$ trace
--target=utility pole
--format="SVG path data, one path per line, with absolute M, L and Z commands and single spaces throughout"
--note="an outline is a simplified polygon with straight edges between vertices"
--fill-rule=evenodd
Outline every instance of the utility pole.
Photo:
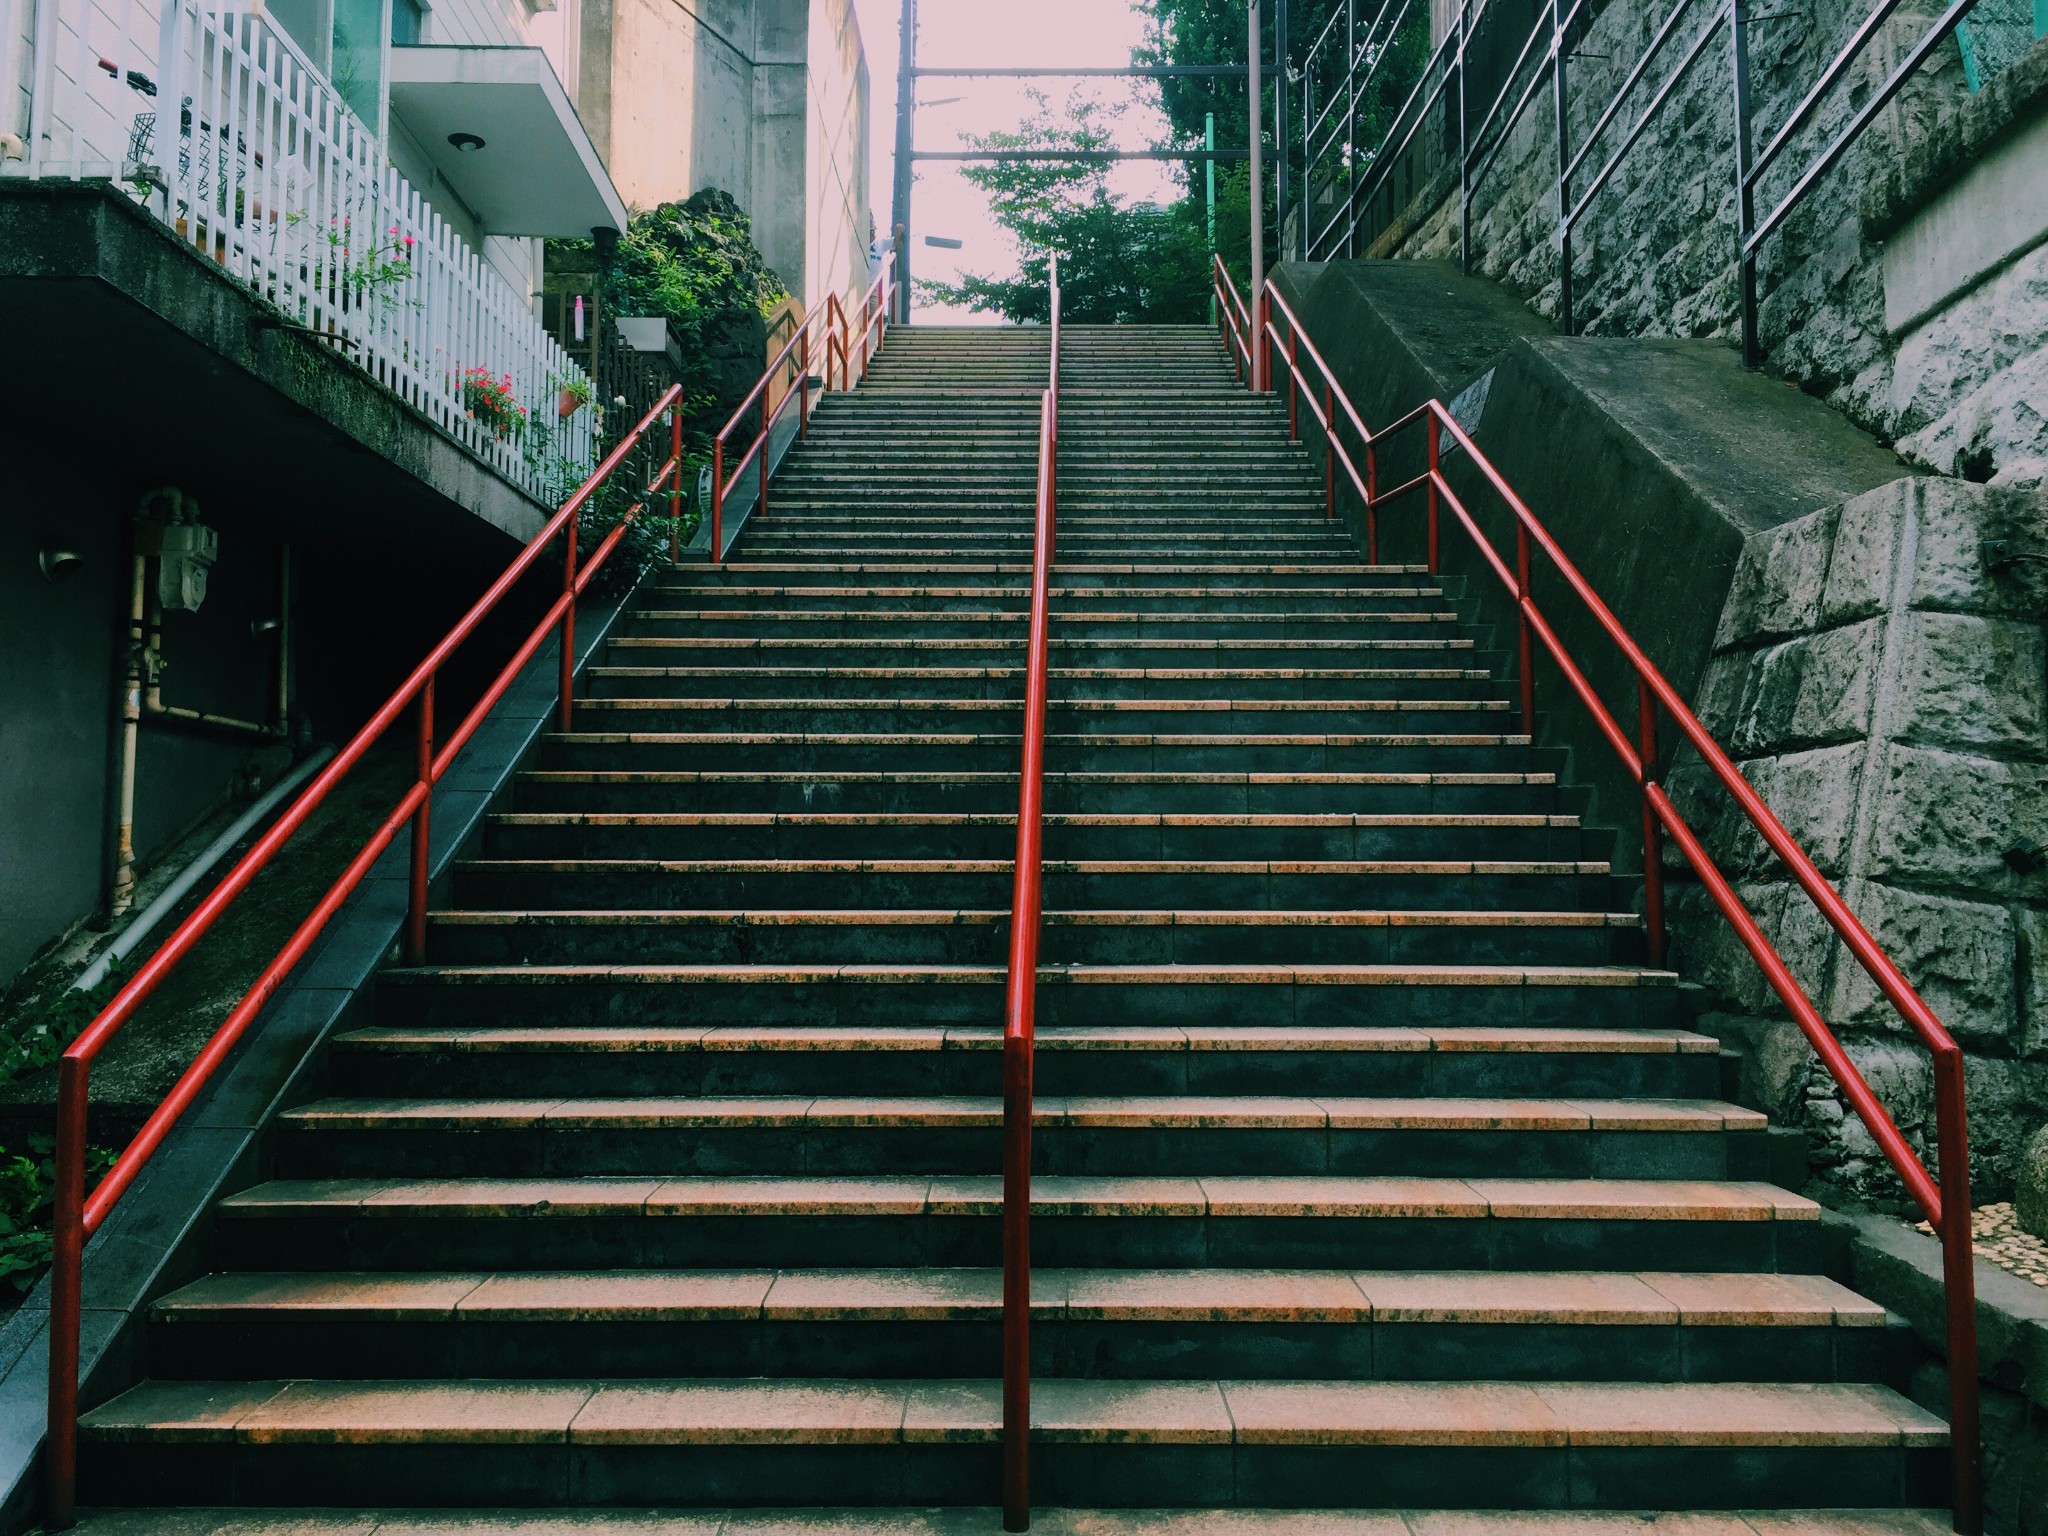
M 1281 253 L 1284 259 L 1287 246 L 1286 228 L 1290 187 L 1290 160 L 1286 140 L 1289 117 L 1288 98 L 1288 71 L 1289 13 L 1288 0 L 1276 0 L 1275 42 L 1274 115 L 1276 141 L 1276 215 Z
M 910 235 L 916 71 L 917 0 L 902 0 L 899 47 L 898 95 L 891 226 L 896 256 L 896 278 L 898 286 L 897 323 L 908 323 L 910 306 Z
M 1213 154 L 1205 163 L 1207 249 L 1212 254 L 1218 252 L 1216 222 L 1216 163 L 1213 157 L 1215 146 L 1215 115 L 1213 111 L 1206 114 L 1204 147 Z M 1218 322 L 1217 303 L 1212 287 L 1209 303 L 1209 319 L 1212 326 Z
M 1263 327 L 1265 275 L 1263 201 L 1262 120 L 1263 90 L 1261 75 L 1262 45 L 1261 0 L 1248 0 L 1249 63 L 1249 207 L 1251 274 L 1249 302 L 1252 391 L 1263 392 L 1267 389 Z

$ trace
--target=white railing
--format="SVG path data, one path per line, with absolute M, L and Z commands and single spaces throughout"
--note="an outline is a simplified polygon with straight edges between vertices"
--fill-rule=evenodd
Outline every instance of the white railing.
M 547 500 L 591 461 L 594 409 L 558 421 L 555 399 L 564 384 L 588 385 L 586 376 L 544 331 L 527 303 L 386 161 L 384 147 L 291 41 L 261 14 L 220 10 L 196 0 L 99 0 L 40 0 L 33 44 L 28 174 L 34 177 L 113 180 L 187 244 L 281 311 L 285 321 L 336 348 L 510 479 Z

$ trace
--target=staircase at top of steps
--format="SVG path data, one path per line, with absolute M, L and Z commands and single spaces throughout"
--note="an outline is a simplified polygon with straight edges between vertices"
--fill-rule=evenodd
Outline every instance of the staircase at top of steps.
M 1205 329 L 1071 327 L 1064 356 L 1034 1190 L 1035 1495 L 1042 1506 L 1895 1509 L 1943 1502 L 1945 1427 L 1893 1390 L 1900 1333 L 1880 1309 L 1822 1275 L 1817 1208 L 1768 1182 L 1762 1118 L 1718 1099 L 1715 1042 L 1687 1029 L 1672 976 L 1643 966 L 1638 922 L 1556 758 L 1516 734 L 1501 665 L 1449 580 L 1366 564 L 1322 507 L 1321 465 L 1286 438 L 1285 405 L 1245 394 Z M 88 1504 L 986 1506 L 997 1493 L 1001 997 L 1017 782 L 1042 330 L 897 330 L 860 391 L 828 397 L 726 566 L 655 572 L 589 676 L 573 733 L 549 737 L 433 918 L 429 966 L 386 973 L 362 1023 L 330 1044 L 327 1094 L 287 1113 L 269 1137 L 270 1176 L 220 1202 L 207 1274 L 161 1299 L 146 1330 L 147 1380 L 87 1416 L 81 1493 Z

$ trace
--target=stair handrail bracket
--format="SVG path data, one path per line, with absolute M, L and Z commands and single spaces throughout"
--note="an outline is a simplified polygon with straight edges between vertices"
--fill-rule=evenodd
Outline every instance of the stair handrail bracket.
M 573 707 L 575 603 L 647 503 L 681 474 L 681 389 L 672 385 L 622 439 L 398 688 L 70 1045 L 59 1059 L 51 1270 L 45 1524 L 59 1530 L 74 1523 L 82 1260 L 85 1246 L 263 1009 L 402 830 L 410 824 L 409 902 L 402 943 L 406 964 L 423 963 L 426 932 L 432 792 L 458 755 L 549 637 L 558 633 L 562 648 L 558 721 L 567 730 Z M 415 781 L 216 1030 L 89 1195 L 84 1187 L 89 1079 L 92 1063 L 361 759 L 409 710 L 415 717 L 417 740 Z M 440 670 L 559 538 L 564 551 L 562 591 L 445 741 L 435 741 L 435 683 Z M 670 454 L 617 525 L 579 562 L 577 544 L 578 516 L 666 415 Z
M 1942 1242 L 1946 1298 L 1954 1530 L 1973 1536 L 1982 1530 L 1982 1490 L 1970 1186 L 1963 1053 L 1950 1033 L 1526 504 L 1440 401 L 1433 398 L 1377 433 L 1366 429 L 1334 374 L 1281 292 L 1268 285 L 1259 344 L 1286 364 L 1290 402 L 1306 394 L 1331 468 L 1341 466 L 1367 516 L 1369 542 L 1386 505 L 1422 493 L 1426 507 L 1429 570 L 1439 571 L 1438 525 L 1446 509 L 1511 596 L 1517 609 L 1522 731 L 1531 734 L 1534 722 L 1533 656 L 1538 643 L 1640 788 L 1647 944 L 1651 965 L 1663 966 L 1666 948 L 1662 842 L 1667 836 L 1765 978 Z M 1930 1172 L 1668 793 L 1659 775 L 1659 717 L 1670 722 L 1932 1057 L 1938 1173 Z M 1637 681 L 1637 728 L 1633 738 L 1609 710 L 1538 605 L 1531 586 L 1532 558 L 1539 553 L 1626 664 Z M 1481 529 L 1442 467 L 1445 453 L 1461 453 L 1510 517 L 1517 541 L 1512 565 Z M 1388 439 L 1420 427 L 1426 436 L 1427 468 L 1391 489 L 1378 486 L 1375 467 Z M 1235 299 L 1230 276 L 1217 262 L 1218 290 Z
M 1035 1010 L 1041 920 L 1044 748 L 1048 685 L 1050 584 L 1055 553 L 1061 324 L 1057 253 L 1050 263 L 1049 385 L 1041 396 L 1038 474 L 1021 761 L 1003 1039 L 1003 1383 L 1002 1488 L 1005 1530 L 1028 1531 L 1031 1519 L 1029 1464 L 1031 1414 L 1029 1326 L 1031 1298 L 1030 1219 Z
M 729 547 L 724 537 L 724 504 L 751 463 L 759 475 L 756 511 L 765 513 L 772 467 L 771 435 L 795 397 L 798 403 L 800 437 L 808 439 L 814 334 L 821 337 L 824 389 L 831 392 L 836 361 L 840 391 L 849 391 L 864 382 L 870 362 L 883 343 L 897 289 L 894 252 L 883 255 L 881 268 L 858 304 L 859 324 L 857 328 L 836 292 L 807 314 L 716 435 L 713 442 L 709 518 L 709 560 L 721 564 Z M 762 409 L 760 425 L 728 471 L 729 449 L 750 413 L 762 403 L 772 383 L 795 356 L 795 382 L 772 407 Z

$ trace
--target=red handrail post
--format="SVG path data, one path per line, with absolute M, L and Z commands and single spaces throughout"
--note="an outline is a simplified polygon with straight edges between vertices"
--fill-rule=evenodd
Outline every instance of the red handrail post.
M 567 524 L 563 587 L 564 605 L 561 624 L 558 699 L 558 729 L 566 734 L 573 729 L 576 594 L 579 518 L 572 518 Z
M 1522 735 L 1533 737 L 1535 699 L 1533 669 L 1533 640 L 1530 616 L 1532 609 L 1530 545 L 1527 524 L 1517 519 L 1517 536 L 1518 662 Z
M 1377 481 L 1376 448 L 1369 440 L 1365 446 L 1366 462 L 1366 480 L 1365 509 L 1368 565 L 1378 565 L 1377 532 L 1377 504 L 1378 496 Z
M 772 453 L 772 421 L 767 421 L 763 427 L 759 449 L 758 476 L 758 492 L 756 514 L 763 517 L 767 516 L 770 478 L 770 464 Z
M 721 437 L 713 443 L 713 461 L 711 525 L 709 556 L 713 565 L 722 561 L 722 514 L 725 490 L 724 463 L 724 443 Z
M 800 360 L 797 381 L 800 392 L 799 410 L 800 422 L 800 439 L 807 441 L 808 436 L 810 359 L 810 339 L 808 329 L 801 334 Z
M 1961 1536 L 1979 1536 L 1983 1528 L 1983 1482 L 1974 1291 L 1974 1251 L 1963 1055 L 1951 1039 L 1933 1059 L 1942 1209 L 1938 1224 L 1942 1243 L 1948 1355 L 1953 1529 Z
M 1663 968 L 1666 957 L 1666 939 L 1663 882 L 1661 863 L 1662 829 L 1648 790 L 1657 783 L 1657 704 L 1647 682 L 1638 678 L 1638 744 L 1642 765 L 1643 794 L 1641 808 L 1643 839 L 1645 920 L 1648 962 L 1652 967 Z
M 421 689 L 416 702 L 416 781 L 424 793 L 412 819 L 409 866 L 408 905 L 404 951 L 407 965 L 418 966 L 425 962 L 426 943 L 432 791 L 434 776 L 434 717 L 435 677 L 429 674 Z
M 1427 564 L 1430 575 L 1439 574 L 1439 550 L 1441 434 L 1439 419 L 1432 409 L 1426 423 L 1428 480 L 1427 491 Z
M 75 1521 L 79 1348 L 84 1230 L 84 1172 L 89 1062 L 66 1055 L 58 1062 L 58 1098 L 50 1307 L 50 1373 L 47 1386 L 46 1525 L 53 1530 L 68 1529 Z
M 1290 325 L 1287 355 L 1289 379 L 1289 421 L 1290 443 L 1300 442 L 1299 414 L 1298 333 Z
M 683 461 L 682 454 L 683 422 L 680 407 L 676 406 L 669 411 L 671 456 L 675 466 L 670 495 L 671 540 L 670 544 L 671 564 L 679 563 L 681 551 L 680 521 L 682 516 L 683 484 Z
M 1324 393 L 1325 457 L 1325 472 L 1326 518 L 1332 520 L 1336 518 L 1335 503 L 1335 443 L 1336 425 L 1332 385 L 1326 381 Z

